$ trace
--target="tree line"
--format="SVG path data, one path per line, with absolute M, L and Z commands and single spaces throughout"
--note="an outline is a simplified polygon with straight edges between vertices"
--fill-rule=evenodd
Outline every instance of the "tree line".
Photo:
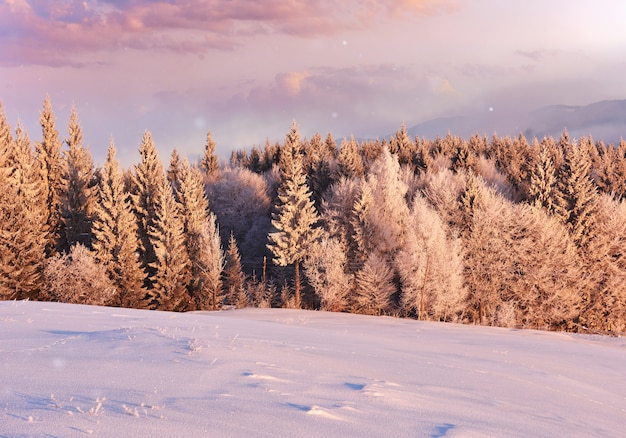
M 13 131 L 0 105 L 0 298 L 44 300 L 177 311 L 202 310 L 249 306 L 305 308 L 510 327 L 609 333 L 626 332 L 626 141 L 610 146 L 589 137 L 571 139 L 565 130 L 560 138 L 482 137 L 461 138 L 450 135 L 432 140 L 409 136 L 404 125 L 389 139 L 360 141 L 345 137 L 338 146 L 332 135 L 302 138 L 294 121 L 284 141 L 232 152 L 229 162 L 219 164 L 210 130 L 200 160 L 192 164 L 174 150 L 166 167 L 159 159 L 151 134 L 145 131 L 138 148 L 140 160 L 132 169 L 121 169 L 112 140 L 103 166 L 95 168 L 83 138 L 77 111 L 72 109 L 64 141 L 60 138 L 50 99 L 46 96 L 40 116 L 41 140 L 33 143 L 19 122 Z

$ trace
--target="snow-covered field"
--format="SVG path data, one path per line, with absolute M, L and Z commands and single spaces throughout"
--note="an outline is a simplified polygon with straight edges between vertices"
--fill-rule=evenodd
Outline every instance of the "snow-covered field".
M 218 437 L 483 437 L 575 437 L 626 436 L 626 339 L 421 322 L 398 319 L 282 309 L 254 309 L 185 314 L 32 302 L 0 302 L 0 437 L 32 436 L 181 437 L 205 436 Z

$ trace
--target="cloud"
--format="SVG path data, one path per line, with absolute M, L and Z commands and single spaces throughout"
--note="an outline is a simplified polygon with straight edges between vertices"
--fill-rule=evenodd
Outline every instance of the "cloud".
M 0 61 L 4 65 L 34 64 L 57 65 L 77 65 L 76 57 L 95 52 L 131 48 L 142 50 L 167 50 L 183 54 L 202 55 L 213 49 L 229 50 L 242 44 L 242 38 L 252 35 L 278 33 L 304 37 L 318 36 L 356 28 L 364 29 L 386 16 L 434 14 L 450 11 L 451 0 L 404 0 L 382 1 L 377 0 L 337 2 L 333 0 L 294 0 L 287 2 L 283 0 L 110 0 L 4 0 L 0 4 Z

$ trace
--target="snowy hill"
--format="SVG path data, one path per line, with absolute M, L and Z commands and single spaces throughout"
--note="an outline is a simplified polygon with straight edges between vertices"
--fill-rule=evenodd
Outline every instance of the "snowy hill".
M 399 437 L 624 436 L 626 421 L 626 341 L 622 338 L 513 330 L 297 310 L 261 309 L 181 314 L 36 302 L 0 302 L 0 437 L 30 436 L 175 437 L 209 436 L 314 437 L 348 436 Z

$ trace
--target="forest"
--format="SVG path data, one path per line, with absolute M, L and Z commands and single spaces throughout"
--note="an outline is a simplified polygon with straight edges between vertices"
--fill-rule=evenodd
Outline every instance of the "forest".
M 50 99 L 47 95 L 40 113 L 41 139 L 33 142 L 19 122 L 12 128 L 0 103 L 0 300 L 41 300 L 173 311 L 212 310 L 253 306 L 301 308 L 507 327 L 609 334 L 626 333 L 626 140 L 614 145 L 590 137 L 570 138 L 566 129 L 558 139 L 472 135 L 469 140 L 449 135 L 432 139 L 410 138 L 404 124 L 388 139 L 358 141 L 351 137 L 336 141 L 331 134 L 302 138 L 296 121 L 288 128 L 284 141 L 233 151 L 228 162 L 219 162 L 210 130 L 197 163 L 174 152 L 164 166 L 148 130 L 138 142 L 139 162 L 130 169 L 121 169 L 112 140 L 103 166 L 96 168 L 84 140 L 77 111 L 72 109 L 65 138 L 61 139 Z

